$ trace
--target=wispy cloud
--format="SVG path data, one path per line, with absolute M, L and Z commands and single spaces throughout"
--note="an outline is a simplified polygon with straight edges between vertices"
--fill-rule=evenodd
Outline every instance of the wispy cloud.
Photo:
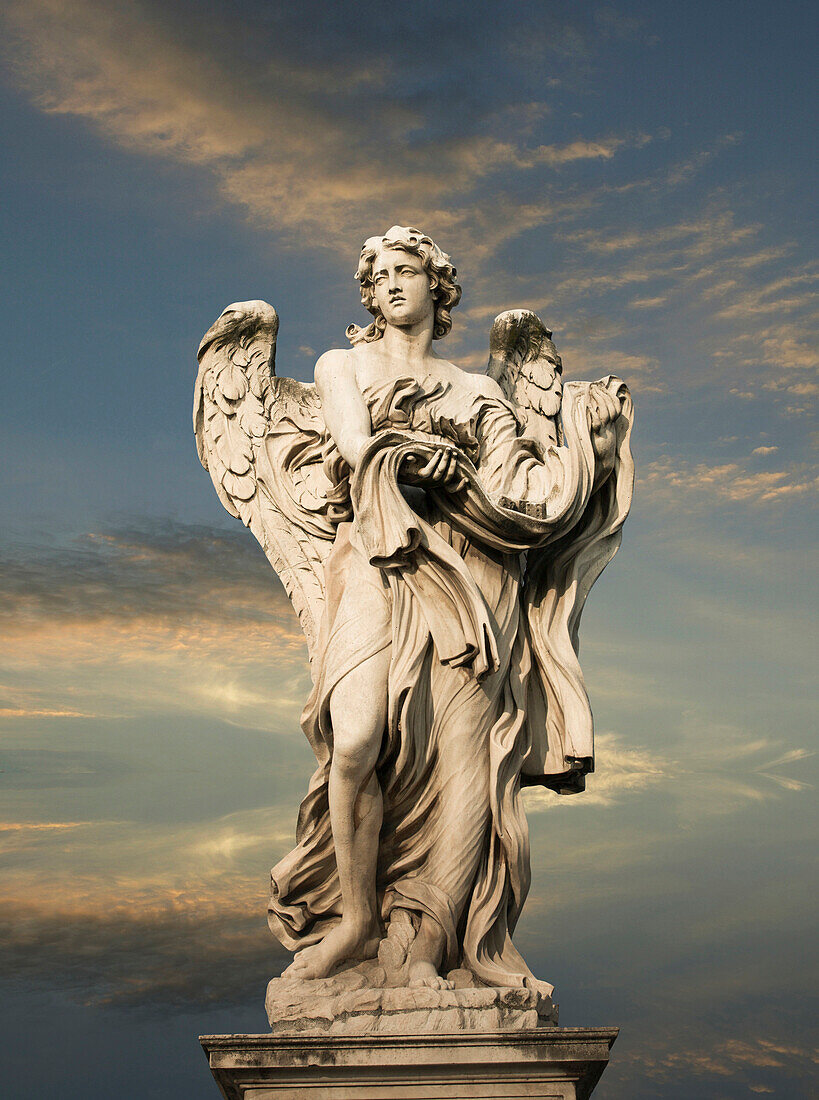
M 278 975 L 290 958 L 266 929 L 263 897 L 251 899 L 246 889 L 223 894 L 220 898 L 198 894 L 194 889 L 174 892 L 164 889 L 154 894 L 126 889 L 85 901 L 75 896 L 69 901 L 24 898 L 0 900 L 0 913 L 7 932 L 0 945 L 4 981 L 27 981 L 35 987 L 63 988 L 83 1003 L 126 1006 L 149 1005 L 153 1013 L 175 1012 L 180 1005 L 229 1004 L 248 1003 L 268 979 Z
M 759 232 L 759 226 L 737 225 L 732 214 L 723 210 L 706 214 L 695 220 L 669 224 L 651 229 L 613 230 L 607 233 L 598 229 L 587 229 L 574 231 L 565 235 L 565 239 L 589 251 L 599 254 L 653 250 L 661 247 L 665 256 L 669 255 L 668 245 L 673 246 L 671 250 L 683 256 L 699 257 L 751 239 Z
M 528 223 L 540 224 L 550 216 L 552 203 L 531 205 L 529 215 L 504 210 L 500 196 L 489 210 L 472 212 L 475 185 L 489 174 L 505 170 L 560 169 L 577 162 L 612 159 L 620 149 L 645 145 L 647 135 L 580 136 L 570 142 L 527 145 L 526 140 L 475 133 L 448 139 L 425 133 L 426 117 L 401 105 L 386 89 L 388 63 L 362 69 L 357 61 L 336 64 L 336 74 L 301 57 L 298 65 L 275 52 L 266 72 L 249 75 L 232 55 L 226 38 L 213 27 L 220 48 L 182 41 L 150 7 L 134 5 L 126 9 L 91 0 L 68 4 L 55 0 L 19 0 L 7 9 L 18 77 L 45 111 L 81 117 L 117 145 L 207 171 L 223 198 L 245 209 L 252 219 L 284 237 L 307 233 L 316 242 L 349 252 L 359 246 L 365 214 L 368 226 L 394 222 L 396 212 L 446 231 L 463 249 L 486 249 L 484 222 L 492 223 L 496 245 Z M 531 118 L 531 104 L 520 104 L 519 115 Z
M 679 503 L 684 500 L 687 507 L 698 504 L 705 507 L 726 503 L 755 507 L 787 503 L 793 500 L 810 500 L 819 490 L 819 473 L 801 464 L 787 469 L 750 471 L 737 462 L 712 465 L 705 463 L 692 463 L 669 457 L 660 459 L 643 466 L 640 476 L 641 486 L 653 501 L 666 504 Z M 766 455 L 777 449 L 763 449 Z
M 527 809 L 534 813 L 560 808 L 571 808 L 584 814 L 591 808 L 612 808 L 626 800 L 650 796 L 661 788 L 668 805 L 677 808 L 681 817 L 688 818 L 693 810 L 703 817 L 721 816 L 776 798 L 784 791 L 793 793 L 812 789 L 812 783 L 788 773 L 791 766 L 811 758 L 815 753 L 802 747 L 788 750 L 771 763 L 766 759 L 779 745 L 768 738 L 751 738 L 747 731 L 713 724 L 688 721 L 682 725 L 675 740 L 673 757 L 665 750 L 627 743 L 622 736 L 607 731 L 595 736 L 596 770 L 588 779 L 586 792 L 580 797 L 561 797 L 541 788 L 527 788 L 524 794 Z M 691 760 L 698 760 L 698 768 L 691 768 Z
M 647 309 L 656 308 L 662 306 L 668 300 L 663 296 L 633 299 L 629 304 L 630 308 Z
M 526 808 L 533 812 L 574 805 L 609 807 L 624 798 L 667 781 L 675 769 L 658 754 L 641 747 L 625 745 L 623 740 L 610 732 L 596 736 L 596 772 L 587 780 L 587 790 L 581 798 L 557 797 L 551 792 L 536 788 L 528 788 L 525 793 Z
M 649 1079 L 657 1083 L 670 1083 L 678 1080 L 681 1073 L 690 1073 L 699 1080 L 700 1087 L 707 1088 L 710 1080 L 714 1096 L 720 1095 L 728 1080 L 754 1094 L 781 1095 L 783 1082 L 787 1082 L 788 1095 L 797 1096 L 808 1095 L 801 1090 L 810 1086 L 819 1056 L 819 1050 L 808 1043 L 788 1041 L 784 1038 L 772 1038 L 751 1033 L 746 1039 L 734 1038 L 704 1041 L 702 1036 L 696 1048 L 686 1044 L 683 1049 L 660 1051 L 660 1042 L 640 1053 Z
M 9 860 L 0 895 L 0 913 L 8 932 L 0 944 L 0 969 L 6 981 L 23 979 L 66 989 L 83 1002 L 129 1005 L 150 1004 L 156 1011 L 171 1011 L 181 1003 L 238 1003 L 252 995 L 266 979 L 277 975 L 290 958 L 267 929 L 265 917 L 267 882 L 263 869 L 282 856 L 292 842 L 291 809 L 264 807 L 211 820 L 174 824 L 109 821 L 0 822 L 0 844 Z
M 277 716 L 297 728 L 297 717 L 308 683 L 303 636 L 288 601 L 264 555 L 244 529 L 234 535 L 210 528 L 184 527 L 168 522 L 137 529 L 93 533 L 68 545 L 31 547 L 5 553 L 0 584 L 0 622 L 4 651 L 0 689 L 1 718 L 59 719 L 109 715 L 125 716 L 157 709 L 204 713 L 265 727 Z

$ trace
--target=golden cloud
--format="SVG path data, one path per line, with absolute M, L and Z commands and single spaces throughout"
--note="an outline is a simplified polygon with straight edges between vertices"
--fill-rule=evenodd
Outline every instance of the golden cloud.
M 465 253 L 487 250 L 486 231 L 490 227 L 495 247 L 527 226 L 541 224 L 551 216 L 551 204 L 532 203 L 527 212 L 497 200 L 482 212 L 473 210 L 475 185 L 490 173 L 509 168 L 525 173 L 538 166 L 554 169 L 589 160 L 611 160 L 621 149 L 642 147 L 651 139 L 645 135 L 614 135 L 533 146 L 476 133 L 449 140 L 422 137 L 426 120 L 382 93 L 388 76 L 383 62 L 374 69 L 354 62 L 319 68 L 305 60 L 273 56 L 267 73 L 246 73 L 246 63 L 231 54 L 221 27 L 210 27 L 217 49 L 200 33 L 186 42 L 150 7 L 113 5 L 94 0 L 17 0 L 7 6 L 6 19 L 13 42 L 16 76 L 45 111 L 82 117 L 108 139 L 125 148 L 202 168 L 226 200 L 243 208 L 253 220 L 302 245 L 306 237 L 350 255 L 373 224 L 391 224 L 398 209 L 407 219 L 449 234 L 453 245 Z M 520 116 L 522 134 L 544 110 L 527 103 L 509 106 L 513 117 Z M 411 149 L 405 138 L 414 131 Z
M 5 683 L 0 684 L 0 718 L 79 718 L 104 715 L 131 716 L 149 711 L 201 713 L 266 729 L 275 714 L 298 729 L 298 714 L 309 689 L 306 647 L 296 617 L 269 564 L 244 530 L 235 536 L 205 528 L 186 528 L 167 523 L 136 530 L 90 535 L 67 546 L 29 548 L 26 554 L 6 557 L 0 583 L 0 636 L 3 642 Z
M 704 463 L 687 463 L 683 460 L 666 457 L 644 465 L 640 473 L 641 490 L 647 494 L 653 502 L 678 505 L 684 499 L 687 507 L 696 504 L 713 506 L 721 501 L 758 507 L 811 498 L 819 491 L 819 475 L 814 469 L 801 465 L 774 471 L 750 471 L 736 462 L 711 465 Z

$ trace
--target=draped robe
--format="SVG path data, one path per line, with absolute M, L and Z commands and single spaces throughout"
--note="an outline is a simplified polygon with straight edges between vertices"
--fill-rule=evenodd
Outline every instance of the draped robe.
M 269 926 L 286 947 L 295 950 L 319 941 L 341 919 L 341 896 L 329 816 L 328 787 L 333 741 L 329 702 L 335 684 L 370 656 L 389 647 L 388 718 L 376 771 L 385 801 L 377 868 L 377 895 L 385 922 L 396 907 L 433 917 L 445 933 L 444 970 L 461 965 L 492 986 L 530 985 L 536 981 L 511 940 L 530 882 L 528 829 L 521 798 L 521 786 L 538 782 L 564 794 L 580 791 L 593 764 L 591 715 L 577 657 L 579 616 L 588 590 L 616 550 L 630 498 L 633 475 L 629 447 L 632 402 L 617 378 L 604 383 L 623 398 L 612 473 L 601 480 L 590 436 L 587 384 L 566 384 L 562 416 L 563 444 L 545 450 L 521 436 L 521 422 L 510 403 L 480 394 L 473 382 L 444 379 L 387 378 L 364 391 L 374 431 L 352 479 L 353 521 L 341 523 L 326 568 L 326 602 L 320 632 L 320 659 L 301 723 L 319 761 L 299 813 L 296 846 L 272 871 Z M 419 443 L 455 442 L 468 483 L 460 492 L 408 490 L 397 481 L 400 464 Z

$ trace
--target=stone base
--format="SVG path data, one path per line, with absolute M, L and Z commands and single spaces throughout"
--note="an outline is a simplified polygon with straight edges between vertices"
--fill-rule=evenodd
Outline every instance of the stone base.
M 427 1033 L 518 1031 L 557 1024 L 557 1007 L 548 994 L 539 989 L 487 987 L 466 970 L 451 971 L 447 976 L 451 988 L 440 989 L 391 984 L 392 976 L 377 960 L 352 965 L 328 978 L 307 981 L 280 976 L 269 983 L 266 998 L 266 1010 L 274 1035 L 399 1035 Z
M 200 1039 L 223 1097 L 227 1100 L 525 1100 L 584 1100 L 588 1098 L 606 1066 L 618 1029 L 547 1028 L 509 1032 L 464 1032 L 457 1034 L 342 1036 L 310 1035 L 238 1035 L 204 1036 Z

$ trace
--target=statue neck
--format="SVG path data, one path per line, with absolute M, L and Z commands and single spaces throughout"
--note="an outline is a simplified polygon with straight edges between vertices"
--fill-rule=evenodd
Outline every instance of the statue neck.
M 387 325 L 382 338 L 382 351 L 391 357 L 402 360 L 409 364 L 421 363 L 431 357 L 434 318 L 430 317 L 416 324 L 403 327 Z

